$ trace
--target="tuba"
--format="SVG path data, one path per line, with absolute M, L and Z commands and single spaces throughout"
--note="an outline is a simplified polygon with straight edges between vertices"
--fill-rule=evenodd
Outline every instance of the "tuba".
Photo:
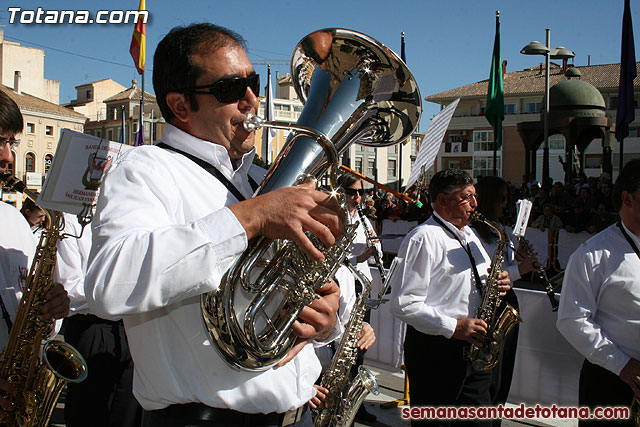
M 8 413 L 1 425 L 14 426 L 47 426 L 59 396 L 67 382 L 81 382 L 86 378 L 88 371 L 87 365 L 82 356 L 74 347 L 61 341 L 55 340 L 48 341 L 42 347 L 42 341 L 53 333 L 53 323 L 43 320 L 40 309 L 44 296 L 52 285 L 57 253 L 56 245 L 64 226 L 64 220 L 60 212 L 43 209 L 48 217 L 47 226 L 43 231 L 34 256 L 23 295 L 20 301 L 12 328 L 0 362 L 0 377 L 14 385 L 18 391 L 13 403 L 14 411 Z M 0 179 L 12 188 L 25 194 L 35 202 L 37 196 L 26 188 L 25 184 L 14 177 L 4 174 Z
M 415 80 L 402 60 L 387 47 L 365 35 L 345 29 L 324 29 L 306 36 L 297 46 L 292 54 L 291 69 L 295 90 L 305 106 L 297 123 L 264 122 L 255 116 L 246 118 L 245 128 L 252 130 L 265 126 L 292 131 L 289 138 L 255 194 L 261 194 L 286 186 L 296 185 L 310 178 L 319 178 L 329 172 L 330 195 L 336 195 L 336 180 L 339 157 L 353 142 L 375 147 L 395 144 L 407 138 L 417 125 L 421 112 L 420 94 Z M 333 246 L 326 248 L 313 236 L 309 236 L 326 257 L 323 262 L 311 261 L 293 242 L 260 237 L 251 243 L 225 274 L 218 289 L 201 296 L 202 316 L 211 341 L 226 361 L 237 368 L 254 371 L 267 369 L 284 358 L 294 343 L 291 327 L 301 310 L 316 298 L 315 290 L 328 281 L 343 262 L 355 233 L 355 224 L 349 224 Z

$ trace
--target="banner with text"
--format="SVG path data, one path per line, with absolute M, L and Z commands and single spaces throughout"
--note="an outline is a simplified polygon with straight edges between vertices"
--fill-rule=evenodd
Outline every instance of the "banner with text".
M 134 147 L 85 134 L 63 129 L 58 144 L 53 164 L 50 169 L 37 202 L 38 206 L 78 215 L 82 214 L 87 215 L 95 205 L 104 174 L 119 156 Z

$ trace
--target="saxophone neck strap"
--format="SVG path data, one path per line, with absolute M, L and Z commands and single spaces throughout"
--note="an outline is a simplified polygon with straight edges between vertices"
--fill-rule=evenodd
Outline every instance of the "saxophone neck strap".
M 635 243 L 629 235 L 622 224 L 621 220 L 617 221 L 617 225 L 620 230 L 622 234 L 630 245 L 638 257 L 640 258 L 640 250 L 636 245 Z
M 437 216 L 433 215 L 433 219 L 443 228 L 445 232 L 458 241 L 467 254 L 469 258 L 472 267 L 475 280 L 475 285 L 477 289 L 482 296 L 483 292 L 482 282 L 478 272 L 476 262 L 471 251 L 469 244 L 464 245 L 458 236 L 448 227 Z
M 155 146 L 176 152 L 188 158 L 208 172 L 212 175 L 219 181 L 240 201 L 246 200 L 246 197 L 235 187 L 232 182 L 218 170 L 215 166 L 189 153 L 183 151 L 161 142 Z M 258 184 L 251 176 L 247 175 L 250 184 L 253 191 L 254 191 L 258 188 Z

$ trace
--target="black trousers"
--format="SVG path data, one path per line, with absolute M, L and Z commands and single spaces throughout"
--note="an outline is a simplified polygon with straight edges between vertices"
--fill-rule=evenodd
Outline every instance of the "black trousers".
M 605 406 L 610 407 L 623 406 L 630 407 L 634 396 L 633 390 L 617 375 L 606 369 L 585 360 L 580 373 L 579 394 L 579 405 L 592 408 Z M 631 420 L 579 420 L 579 426 L 597 425 L 601 426 L 611 424 L 620 425 L 635 426 Z
M 464 360 L 463 351 L 469 344 L 464 342 L 439 336 L 434 336 L 421 333 L 412 327 L 407 326 L 404 348 L 404 358 L 406 370 L 409 380 L 409 392 L 411 407 L 427 406 L 431 407 L 450 406 L 491 406 L 490 386 L 492 371 L 474 371 L 470 364 Z M 420 421 L 412 420 L 412 425 L 430 424 L 443 426 L 456 425 L 462 422 L 455 420 L 438 420 Z M 464 422 L 465 426 L 488 426 L 492 424 L 490 420 Z
M 515 363 L 517 344 L 518 338 L 519 324 L 515 324 L 505 340 L 503 350 L 500 355 L 497 366 L 492 371 L 492 376 L 490 388 L 490 393 L 493 407 L 506 402 L 508 397 L 512 380 Z M 507 292 L 506 296 L 502 298 L 503 304 L 499 309 L 502 310 L 506 301 L 516 309 L 520 309 L 515 291 L 512 289 Z M 502 420 L 494 420 L 494 426 L 499 426 Z
M 125 332 L 122 322 L 107 321 L 92 315 L 74 315 L 64 320 L 64 340 L 75 347 L 84 357 L 89 367 L 87 380 L 77 384 L 69 384 L 65 404 L 65 422 L 68 427 L 102 426 L 107 427 L 137 427 L 141 425 L 142 409 L 132 394 L 133 365 Z

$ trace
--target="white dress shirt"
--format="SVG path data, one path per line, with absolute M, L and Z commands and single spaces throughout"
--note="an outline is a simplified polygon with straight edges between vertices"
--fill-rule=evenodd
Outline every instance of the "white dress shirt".
M 15 321 L 15 314 L 24 288 L 35 251 L 36 245 L 28 223 L 24 217 L 16 208 L 0 201 L 0 290 L 1 296 L 12 322 Z M 4 349 L 8 340 L 8 328 L 4 318 L 0 317 L 0 349 Z
M 146 410 L 160 409 L 172 404 L 199 402 L 215 407 L 228 408 L 247 413 L 284 412 L 301 406 L 315 394 L 313 384 L 320 374 L 320 366 L 312 345 L 308 345 L 290 362 L 280 368 L 257 372 L 240 371 L 227 364 L 210 341 L 201 317 L 200 294 L 217 290 L 222 277 L 236 257 L 247 247 L 247 235 L 238 220 L 226 206 L 237 202 L 236 198 L 213 176 L 181 154 L 154 146 L 140 146 L 122 155 L 105 176 L 93 223 L 93 241 L 85 290 L 91 312 L 103 318 L 123 318 L 135 364 L 134 395 Z M 225 148 L 216 144 L 198 139 L 168 124 L 161 141 L 215 165 L 247 198 L 253 194 L 246 173 L 260 183 L 265 171 L 251 165 L 255 150 L 244 156 L 240 166 L 235 171 Z
M 399 264 L 391 284 L 391 310 L 394 315 L 420 332 L 431 335 L 441 335 L 447 338 L 452 338 L 458 319 L 476 317 L 476 312 L 481 303 L 481 296 L 476 287 L 474 275 L 469 257 L 459 241 L 448 233 L 431 217 L 426 222 L 411 230 L 403 240 L 398 254 Z M 459 230 L 435 212 L 433 213 L 455 234 L 466 247 L 467 243 L 476 262 L 477 270 L 484 284 L 491 261 L 480 240 L 468 225 Z
M 57 261 L 54 276 L 56 282 L 62 283 L 68 293 L 70 300 L 70 311 L 69 315 L 88 313 L 88 306 L 85 294 L 85 278 L 92 240 L 91 225 L 85 226 L 83 231 L 77 219 L 77 216 L 65 213 L 64 215 L 65 223 L 64 233 L 71 235 L 58 241 L 57 249 Z M 80 238 L 73 237 L 80 236 Z
M 337 271 L 334 277 L 340 288 L 340 292 L 338 316 L 338 322 L 341 326 L 341 333 L 336 340 L 337 345 L 343 337 L 344 328 L 347 324 L 356 301 L 355 286 L 355 277 L 349 268 L 341 266 Z M 332 348 L 324 343 L 318 343 L 314 348 L 322 366 L 323 371 L 329 366 L 334 353 Z
M 593 364 L 597 364 L 618 375 L 631 357 L 640 360 L 640 260 L 615 223 L 583 243 L 570 257 L 565 272 L 558 313 L 557 328 L 572 346 Z M 640 239 L 625 227 L 626 232 L 640 248 Z

